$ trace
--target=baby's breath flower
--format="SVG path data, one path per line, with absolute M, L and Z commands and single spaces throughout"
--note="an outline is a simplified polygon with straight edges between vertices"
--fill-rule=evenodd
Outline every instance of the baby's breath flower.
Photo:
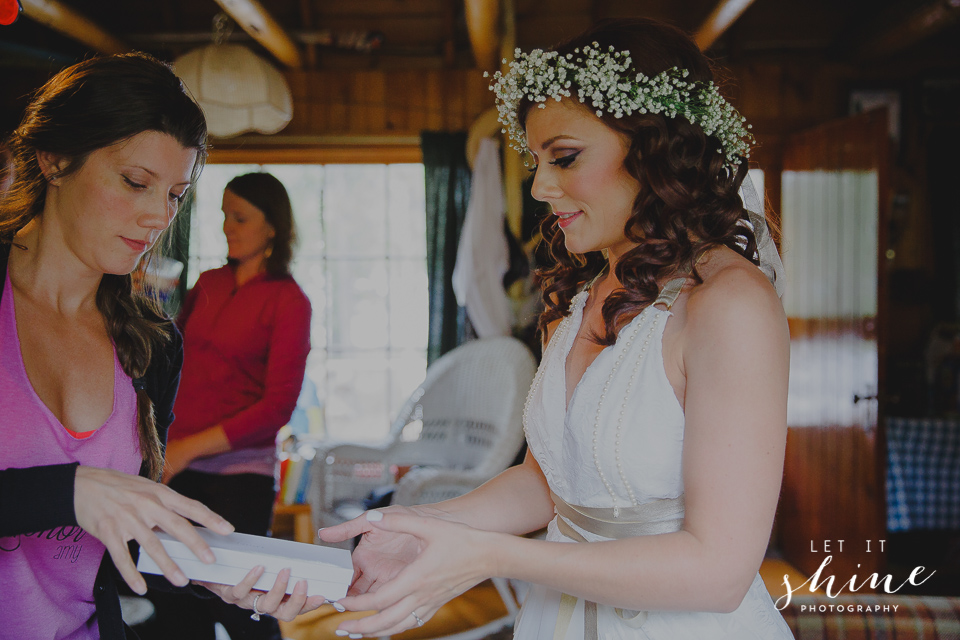
M 707 136 L 715 136 L 722 145 L 718 152 L 724 154 L 730 167 L 736 167 L 749 155 L 754 139 L 744 118 L 722 96 L 713 82 L 688 81 L 689 71 L 673 67 L 650 79 L 642 73 L 633 74 L 629 72 L 632 61 L 628 51 L 616 52 L 612 46 L 604 53 L 596 42 L 564 56 L 536 49 L 525 55 L 518 49 L 507 73 L 495 72 L 490 88 L 496 92 L 499 118 L 517 150 L 523 152 L 527 145 L 525 134 L 519 123 L 518 108 L 521 100 L 525 98 L 543 108 L 547 99 L 552 97 L 557 101 L 572 96 L 570 89 L 572 81 L 578 85 L 577 100 L 593 108 L 598 117 L 607 112 L 618 118 L 635 113 L 661 114 L 672 119 L 682 114 L 692 124 L 699 125 Z

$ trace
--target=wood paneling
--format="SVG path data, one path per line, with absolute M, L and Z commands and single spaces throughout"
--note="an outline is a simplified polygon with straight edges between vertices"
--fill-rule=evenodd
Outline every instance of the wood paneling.
M 778 514 L 778 539 L 784 556 L 808 576 L 813 575 L 828 554 L 833 558 L 822 576 L 835 575 L 837 587 L 854 575 L 865 576 L 882 570 L 883 558 L 878 540 L 885 538 L 883 524 L 878 522 L 877 505 L 884 503 L 885 493 L 877 463 L 875 434 L 861 429 L 841 427 L 789 428 L 783 487 Z M 831 552 L 825 552 L 824 541 L 831 541 Z M 867 540 L 871 541 L 871 552 L 867 552 Z M 839 550 L 839 540 L 843 540 L 843 551 Z
M 491 81 L 476 70 L 437 70 L 417 71 L 366 71 L 344 72 L 322 71 L 291 71 L 286 74 L 290 84 L 294 102 L 294 120 L 282 131 L 282 136 L 372 135 L 418 135 L 423 130 L 466 130 L 477 116 L 493 104 L 493 93 L 487 89 Z
M 780 528 L 780 542 L 784 556 L 808 576 L 812 575 L 827 556 L 833 556 L 822 576 L 835 575 L 837 587 L 854 575 L 863 576 L 882 571 L 883 561 L 879 540 L 884 539 L 884 528 L 878 525 L 875 505 L 883 500 L 885 495 L 876 459 L 876 436 L 862 429 L 805 427 L 790 429 L 787 435 L 787 451 L 780 508 L 777 517 Z M 825 551 L 825 541 L 830 541 L 830 552 Z M 844 540 L 841 552 L 839 540 Z M 867 553 L 867 540 L 871 549 Z

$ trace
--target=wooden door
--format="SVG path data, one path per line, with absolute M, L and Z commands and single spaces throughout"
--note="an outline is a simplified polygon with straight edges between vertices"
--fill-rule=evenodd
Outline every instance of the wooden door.
M 791 340 L 790 393 L 788 403 L 788 437 L 784 482 L 778 516 L 779 541 L 786 558 L 810 577 L 828 554 L 833 557 L 823 576 L 835 575 L 837 587 L 855 575 L 866 576 L 884 566 L 881 544 L 885 531 L 885 449 L 880 417 L 883 396 L 884 260 L 886 191 L 889 147 L 885 109 L 837 121 L 791 137 L 785 146 L 781 188 L 782 242 L 787 285 L 783 300 L 790 324 Z

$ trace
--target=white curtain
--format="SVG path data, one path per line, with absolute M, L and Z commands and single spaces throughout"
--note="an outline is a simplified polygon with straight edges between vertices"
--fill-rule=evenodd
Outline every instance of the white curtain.
M 504 220 L 505 204 L 498 146 L 493 139 L 488 138 L 481 141 L 474 164 L 470 198 L 459 243 L 456 263 L 452 278 L 453 289 L 459 304 L 464 308 L 479 338 L 510 335 L 512 316 L 509 302 L 501 281 L 509 266 L 508 246 L 504 233 Z

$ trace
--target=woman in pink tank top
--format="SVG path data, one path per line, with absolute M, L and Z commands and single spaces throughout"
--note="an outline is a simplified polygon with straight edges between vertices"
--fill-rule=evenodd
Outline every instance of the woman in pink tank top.
M 39 90 L 10 141 L 15 179 L 0 199 L 0 593 L 0 640 L 31 637 L 85 639 L 125 637 L 115 577 L 120 576 L 134 592 L 145 593 L 148 583 L 137 571 L 127 543 L 135 540 L 158 562 L 170 584 L 186 586 L 189 581 L 164 550 L 152 529 L 161 529 L 182 541 L 205 563 L 214 557 L 187 518 L 226 535 L 233 527 L 210 510 L 156 482 L 163 468 L 163 449 L 182 364 L 182 341 L 174 326 L 130 277 L 170 224 L 200 172 L 205 155 L 206 127 L 203 115 L 169 66 L 141 53 L 90 59 L 61 71 Z M 260 600 L 258 610 L 286 619 L 320 603 L 306 598 L 303 587 L 286 597 L 284 575 Z M 224 598 L 250 608 L 257 593 L 248 588 L 260 574 L 255 570 L 237 586 L 220 590 Z

